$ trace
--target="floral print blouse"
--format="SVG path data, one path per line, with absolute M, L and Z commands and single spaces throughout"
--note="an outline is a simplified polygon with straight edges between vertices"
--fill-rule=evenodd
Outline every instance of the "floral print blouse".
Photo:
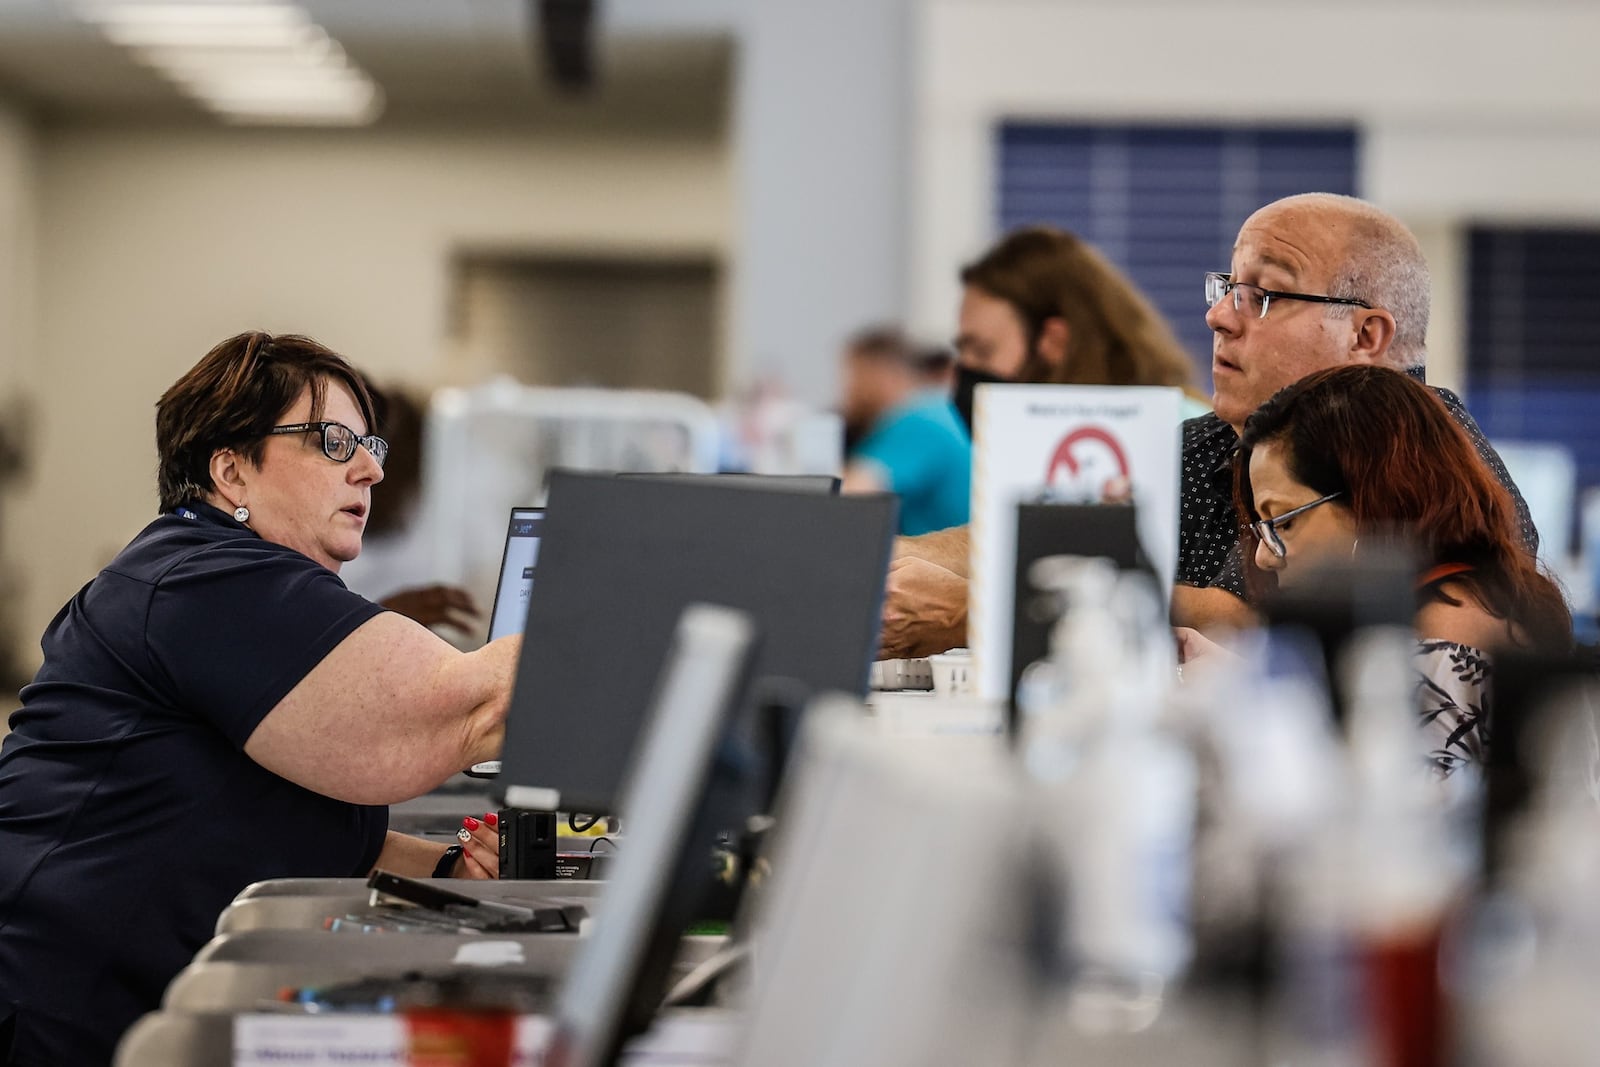
M 1429 761 L 1440 778 L 1448 778 L 1464 766 L 1480 766 L 1489 723 L 1488 684 L 1492 669 L 1489 657 L 1478 648 L 1450 641 L 1424 638 L 1418 641 L 1414 662 L 1418 672 L 1418 706 L 1427 743 Z

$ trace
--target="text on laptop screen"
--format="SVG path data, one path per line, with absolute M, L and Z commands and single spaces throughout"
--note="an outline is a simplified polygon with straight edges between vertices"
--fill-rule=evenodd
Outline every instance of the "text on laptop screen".
M 491 641 L 505 636 L 522 632 L 525 625 L 544 516 L 543 509 L 514 509 L 511 516 L 488 636 Z

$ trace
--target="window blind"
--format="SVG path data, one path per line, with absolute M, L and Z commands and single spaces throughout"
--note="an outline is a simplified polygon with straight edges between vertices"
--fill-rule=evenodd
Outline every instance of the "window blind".
M 1468 236 L 1467 392 L 1471 409 L 1489 438 L 1561 444 L 1573 452 L 1579 489 L 1600 486 L 1600 424 L 1594 415 L 1600 408 L 1600 228 L 1473 227 Z
M 1261 205 L 1296 192 L 1323 191 L 1356 195 L 1358 140 L 1355 128 L 1073 124 L 1008 120 L 998 127 L 997 226 L 1002 233 L 1019 226 L 1044 223 L 1067 229 L 1092 242 L 1135 281 L 1163 312 L 1196 362 L 1198 384 L 1209 392 L 1211 337 L 1203 319 L 1202 273 L 1228 269 L 1233 241 L 1243 220 Z

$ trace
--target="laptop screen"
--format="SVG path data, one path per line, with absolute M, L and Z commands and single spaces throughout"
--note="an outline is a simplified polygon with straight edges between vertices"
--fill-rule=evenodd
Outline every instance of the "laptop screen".
M 488 634 L 489 641 L 522 632 L 525 625 L 544 516 L 543 508 L 517 508 L 512 510 Z

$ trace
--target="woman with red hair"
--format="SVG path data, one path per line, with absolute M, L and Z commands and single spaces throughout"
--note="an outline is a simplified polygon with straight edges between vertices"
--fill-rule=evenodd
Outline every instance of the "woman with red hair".
M 1562 593 L 1522 543 L 1512 498 L 1481 462 L 1466 436 L 1431 390 L 1402 373 L 1374 365 L 1351 365 L 1318 372 L 1278 392 L 1246 421 L 1236 466 L 1236 502 L 1244 522 L 1255 534 L 1254 562 L 1265 582 L 1290 586 L 1319 560 L 1349 559 L 1383 541 L 1402 541 L 1419 559 L 1416 617 L 1423 723 L 1432 736 L 1431 758 L 1442 776 L 1479 757 L 1489 653 L 1506 647 L 1562 652 L 1571 646 L 1571 618 Z M 1192 631 L 1179 631 L 1185 659 L 1204 654 L 1210 644 Z

